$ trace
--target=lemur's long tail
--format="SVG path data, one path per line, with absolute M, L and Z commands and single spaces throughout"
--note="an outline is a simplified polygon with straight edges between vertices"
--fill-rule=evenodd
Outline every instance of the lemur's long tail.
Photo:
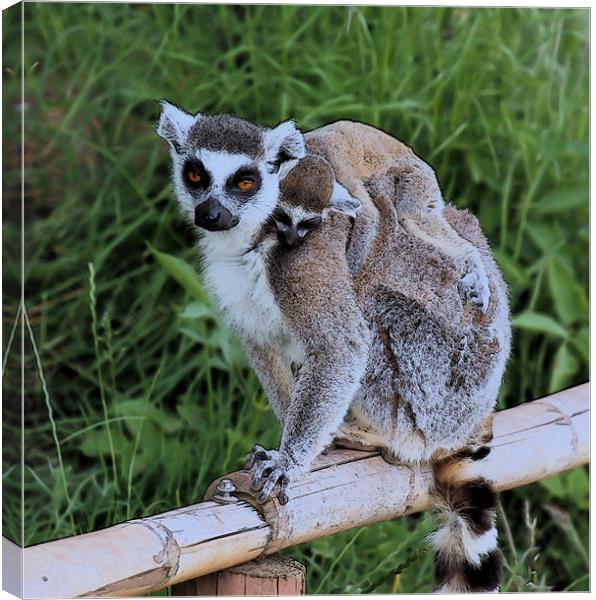
M 436 593 L 489 592 L 498 592 L 502 577 L 502 555 L 497 545 L 496 510 L 497 495 L 492 485 L 486 479 L 479 477 L 462 479 L 462 468 L 466 462 L 483 459 L 490 450 L 486 445 L 474 450 L 465 450 L 434 463 L 435 491 L 435 506 L 438 514 L 439 528 L 431 537 L 435 552 L 437 586 Z

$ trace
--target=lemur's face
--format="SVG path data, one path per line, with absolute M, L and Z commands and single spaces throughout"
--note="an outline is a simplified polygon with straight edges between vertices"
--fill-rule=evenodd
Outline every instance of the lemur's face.
M 291 122 L 285 122 L 272 129 L 263 128 L 238 118 L 225 115 L 209 116 L 191 115 L 166 102 L 162 102 L 162 112 L 156 132 L 170 144 L 175 191 L 183 212 L 188 219 L 198 227 L 211 232 L 223 232 L 239 225 L 250 231 L 255 230 L 269 218 L 277 203 L 279 192 L 280 165 L 304 156 L 304 138 Z
M 276 226 L 279 241 L 284 245 L 290 247 L 296 246 L 303 242 L 307 235 L 316 229 L 322 222 L 324 217 L 323 210 L 319 213 L 301 210 L 301 208 L 290 205 L 280 201 L 278 205 L 273 212 L 272 217 Z
M 299 160 L 290 163 L 280 184 L 280 196 L 278 204 L 272 215 L 280 242 L 289 247 L 297 246 L 313 231 L 318 228 L 332 209 L 355 217 L 361 205 L 360 201 L 351 195 L 342 185 L 337 182 L 332 167 L 323 157 L 309 155 Z

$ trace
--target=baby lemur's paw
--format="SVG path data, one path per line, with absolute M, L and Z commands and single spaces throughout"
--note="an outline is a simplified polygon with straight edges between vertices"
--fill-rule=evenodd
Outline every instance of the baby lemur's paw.
M 459 289 L 465 300 L 474 303 L 483 313 L 487 313 L 490 297 L 490 290 L 488 278 L 483 269 L 471 268 L 459 282 Z
M 268 450 L 256 443 L 252 450 L 247 456 L 245 461 L 244 468 L 252 471 L 251 486 L 254 491 L 260 491 L 256 499 L 262 503 L 268 499 L 276 485 L 279 484 L 279 490 L 277 497 L 281 504 L 286 504 L 288 500 L 286 491 L 289 479 L 290 460 L 277 450 Z

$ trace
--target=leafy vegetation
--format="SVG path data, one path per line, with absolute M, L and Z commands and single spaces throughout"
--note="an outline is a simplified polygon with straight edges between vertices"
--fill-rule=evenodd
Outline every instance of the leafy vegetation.
M 231 112 L 270 126 L 293 115 L 305 131 L 341 118 L 365 121 L 403 139 L 436 168 L 447 199 L 478 214 L 510 286 L 515 329 L 514 349 L 499 406 L 513 406 L 588 378 L 588 10 L 489 9 L 25 3 L 25 272 L 27 326 L 25 330 L 25 544 L 32 544 L 199 501 L 210 480 L 236 467 L 254 441 L 274 447 L 280 431 L 236 338 L 223 326 L 196 273 L 192 235 L 177 213 L 168 179 L 168 157 L 152 128 L 159 110 L 153 99 L 166 97 L 196 111 Z M 505 590 L 588 590 L 588 477 L 585 468 L 502 495 L 501 541 L 508 562 Z M 4 12 L 4 226 L 4 488 L 3 535 L 20 540 L 20 327 L 9 342 L 17 318 L 20 280 L 20 9 Z M 292 549 L 290 553 L 309 566 L 309 592 L 332 593 L 431 591 L 433 561 L 422 540 L 431 527 L 428 514 L 354 530 Z

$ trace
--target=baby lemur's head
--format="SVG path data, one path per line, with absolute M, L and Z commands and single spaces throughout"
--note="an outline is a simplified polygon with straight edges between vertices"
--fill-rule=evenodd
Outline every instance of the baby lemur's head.
M 280 182 L 280 194 L 277 206 L 272 214 L 277 230 L 279 240 L 285 245 L 292 247 L 301 243 L 311 231 L 320 226 L 332 209 L 355 217 L 361 205 L 360 201 L 351 195 L 342 185 L 337 182 L 331 165 L 321 156 L 307 155 L 295 163 Z

